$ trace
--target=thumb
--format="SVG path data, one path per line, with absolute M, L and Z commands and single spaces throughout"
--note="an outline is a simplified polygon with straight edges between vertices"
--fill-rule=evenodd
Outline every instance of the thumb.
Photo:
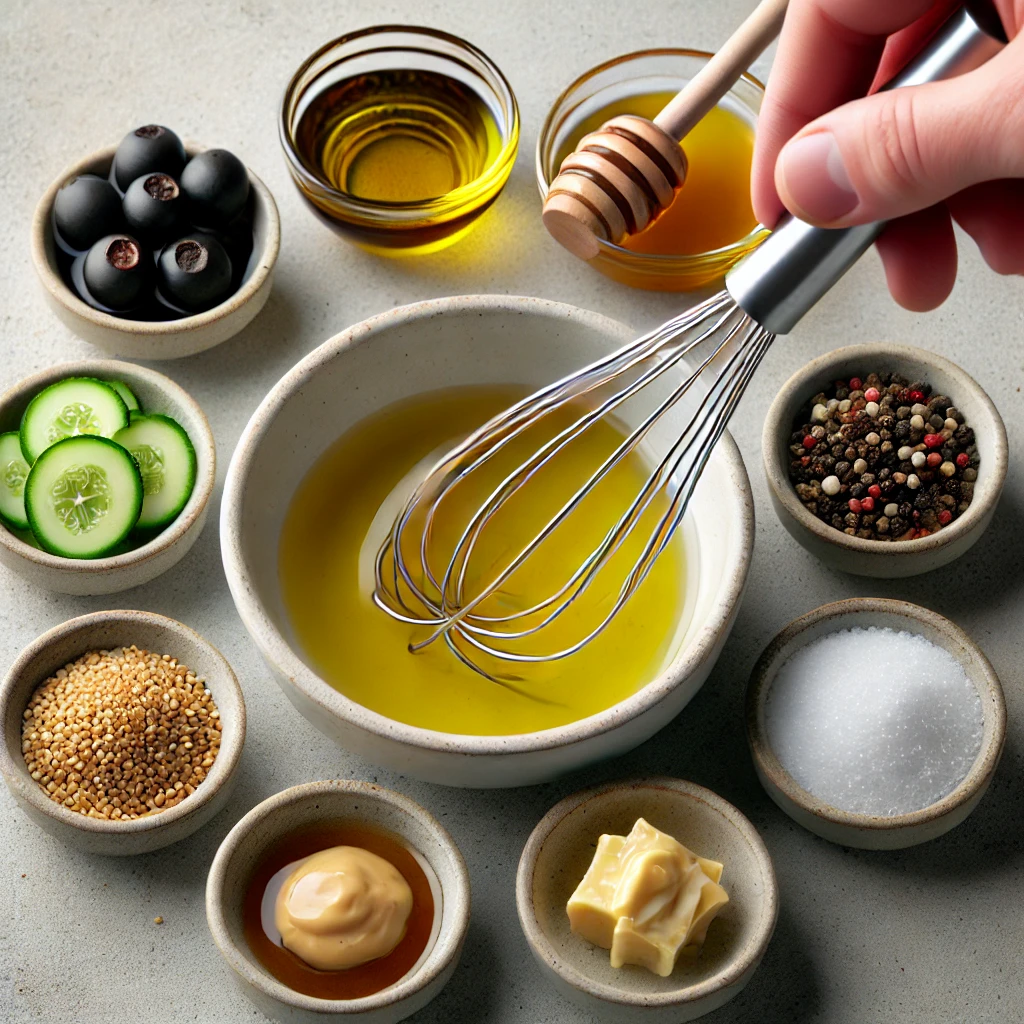
M 1024 112 L 1020 46 L 1011 57 L 1010 47 L 980 69 L 952 80 L 883 92 L 846 104 L 808 125 L 782 148 L 775 169 L 775 184 L 785 206 L 800 218 L 822 226 L 837 227 L 890 219 L 927 208 L 969 186 L 997 178 L 1024 177 Z

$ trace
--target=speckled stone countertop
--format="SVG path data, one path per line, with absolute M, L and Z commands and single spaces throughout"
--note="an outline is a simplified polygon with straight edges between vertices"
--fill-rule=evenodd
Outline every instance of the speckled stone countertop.
M 556 800 L 584 785 L 636 774 L 667 773 L 706 785 L 744 809 L 765 838 L 778 872 L 782 900 L 777 932 L 762 966 L 740 998 L 705 1019 L 710 1024 L 863 1024 L 1024 1019 L 1022 879 L 1024 803 L 1022 693 L 1024 578 L 1024 285 L 990 273 L 967 241 L 955 295 L 939 312 L 922 316 L 898 310 L 887 296 L 877 258 L 870 254 L 790 336 L 774 344 L 732 424 L 751 476 L 759 519 L 747 598 L 720 661 L 701 692 L 674 723 L 634 753 L 570 778 L 522 791 L 458 792 L 397 777 L 347 755 L 303 721 L 273 682 L 236 616 L 222 571 L 215 516 L 185 561 L 152 585 L 110 598 L 76 599 L 47 594 L 0 570 L 0 659 L 4 668 L 35 635 L 71 616 L 106 607 L 138 607 L 168 614 L 198 629 L 232 661 L 246 694 L 250 726 L 237 789 L 227 809 L 196 836 L 158 854 L 115 861 L 79 854 L 39 831 L 0 791 L 0 1020 L 7 1022 L 242 1022 L 261 1018 L 232 987 L 204 923 L 203 886 L 214 851 L 233 823 L 257 802 L 289 785 L 333 776 L 375 780 L 408 794 L 436 814 L 462 846 L 473 879 L 473 919 L 462 963 L 443 995 L 414 1019 L 421 1024 L 584 1022 L 542 982 L 519 931 L 512 895 L 518 853 L 535 822 Z M 0 16 L 0 236 L 6 259 L 0 278 L 0 387 L 49 364 L 97 353 L 62 327 L 44 306 L 27 254 L 33 203 L 61 168 L 143 122 L 165 123 L 187 137 L 231 149 L 263 177 L 281 205 L 283 244 L 274 290 L 263 313 L 237 338 L 197 358 L 156 365 L 196 396 L 210 418 L 219 447 L 221 480 L 239 433 L 266 391 L 297 359 L 349 324 L 398 304 L 445 294 L 497 292 L 544 296 L 587 307 L 642 327 L 681 309 L 684 298 L 630 291 L 599 276 L 561 251 L 542 231 L 532 153 L 545 110 L 563 86 L 589 66 L 619 53 L 663 44 L 714 48 L 750 8 L 750 0 L 648 0 L 637 5 L 594 0 L 584 12 L 538 2 L 243 0 L 220 2 L 3 1 Z M 826 601 L 857 595 L 892 595 L 945 613 L 969 632 L 990 657 L 1005 686 L 1010 722 L 1006 752 L 990 792 L 968 822 L 939 841 L 901 853 L 869 853 L 840 849 L 801 830 L 770 802 L 755 780 L 742 731 L 743 688 L 758 652 L 786 621 Z M 825 348 L 880 338 L 941 350 L 984 385 L 1007 421 L 1011 447 L 1010 474 L 1002 504 L 985 538 L 956 566 L 908 581 L 870 581 L 831 573 L 789 538 L 771 512 L 760 465 L 760 418 L 792 370 Z M 509 76 L 521 104 L 524 129 L 519 158 L 505 193 L 477 230 L 456 247 L 425 260 L 384 261 L 343 245 L 301 206 L 278 150 L 276 117 L 283 86 L 298 63 L 319 44 L 349 29 L 384 22 L 416 22 L 456 31 L 484 49 Z

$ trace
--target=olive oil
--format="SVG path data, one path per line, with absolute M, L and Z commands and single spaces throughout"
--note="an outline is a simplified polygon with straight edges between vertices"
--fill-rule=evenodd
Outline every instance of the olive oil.
M 328 85 L 310 100 L 294 129 L 294 149 L 310 174 L 351 201 L 351 208 L 329 202 L 299 182 L 305 196 L 326 219 L 353 240 L 375 251 L 406 249 L 428 251 L 455 240 L 493 201 L 507 177 L 507 169 L 495 186 L 487 174 L 507 146 L 494 111 L 471 86 L 449 75 L 424 69 L 394 69 L 357 75 Z
M 515 665 L 516 685 L 502 687 L 464 666 L 441 640 L 414 655 L 408 652 L 409 641 L 424 639 L 427 630 L 395 621 L 372 603 L 374 556 L 397 511 L 393 501 L 403 480 L 417 477 L 446 449 L 525 393 L 521 388 L 472 386 L 435 392 L 397 403 L 354 426 L 321 457 L 298 488 L 282 529 L 278 567 L 285 607 L 298 642 L 319 675 L 351 699 L 394 720 L 445 732 L 482 735 L 526 733 L 567 724 L 611 707 L 657 675 L 685 619 L 685 563 L 682 540 L 674 537 L 644 582 L 603 633 L 577 653 L 558 661 Z M 637 495 L 649 469 L 636 454 L 619 465 L 595 491 L 584 515 L 572 516 L 547 550 L 518 570 L 480 612 L 487 615 L 530 607 L 539 595 L 552 593 L 581 562 Z M 496 518 L 478 546 L 466 580 L 470 589 L 524 544 L 623 440 L 619 428 L 601 421 L 533 479 L 503 518 Z M 455 488 L 440 511 L 430 547 L 441 565 L 468 519 L 500 478 L 580 413 L 570 409 L 543 422 L 546 434 L 528 433 L 504 450 L 487 473 Z M 533 643 L 549 650 L 562 650 L 605 614 L 650 531 L 647 519 L 638 534 L 627 541 L 603 577 Z
M 259 860 L 244 895 L 242 911 L 243 934 L 253 954 L 273 976 L 296 992 L 323 999 L 354 999 L 374 994 L 397 982 L 413 968 L 426 948 L 433 930 L 435 908 L 429 880 L 417 857 L 394 836 L 348 821 L 324 821 L 286 835 Z M 413 904 L 404 936 L 395 948 L 385 956 L 346 970 L 324 971 L 314 969 L 282 945 L 275 921 L 275 904 L 282 885 L 299 861 L 323 850 L 342 845 L 360 847 L 389 861 L 405 879 L 413 893 Z
M 624 248 L 637 253 L 673 255 L 695 255 L 707 253 L 737 243 L 751 233 L 757 225 L 750 196 L 750 180 L 754 142 L 754 128 L 736 114 L 722 107 L 715 107 L 699 122 L 682 143 L 688 164 L 685 182 L 668 208 L 645 229 L 624 241 Z M 576 147 L 581 138 L 614 116 L 627 113 L 653 119 L 675 94 L 667 91 L 626 97 L 606 106 L 581 123 L 568 139 L 557 159 L 558 164 Z

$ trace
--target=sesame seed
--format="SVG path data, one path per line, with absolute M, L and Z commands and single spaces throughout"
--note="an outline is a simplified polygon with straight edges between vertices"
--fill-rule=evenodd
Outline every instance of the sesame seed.
M 157 655 L 133 646 L 112 651 L 90 651 L 46 680 L 34 691 L 22 720 L 22 751 L 28 771 L 50 798 L 77 813 L 96 818 L 128 820 L 170 808 L 185 798 L 204 780 L 220 748 L 221 718 L 209 690 L 169 655 Z M 186 777 L 190 786 L 179 788 L 165 780 Z

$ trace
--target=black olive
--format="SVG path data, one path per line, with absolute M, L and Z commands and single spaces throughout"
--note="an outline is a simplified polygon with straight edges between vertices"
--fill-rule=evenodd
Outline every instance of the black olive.
M 123 193 L 136 178 L 149 173 L 162 172 L 178 180 L 186 161 L 184 148 L 178 136 L 171 130 L 158 125 L 147 125 L 136 129 L 125 136 L 116 151 L 111 171 L 112 180 Z
M 96 175 L 87 174 L 76 177 L 61 187 L 54 200 L 53 212 L 54 224 L 60 239 L 69 250 L 86 251 L 101 237 L 119 231 L 123 226 L 123 217 L 120 198 L 110 182 Z
M 189 311 L 196 312 L 208 309 L 218 304 L 231 293 L 232 263 L 224 248 L 214 237 L 201 232 L 196 232 L 166 246 L 158 259 L 159 287 L 165 299 Z
M 167 174 L 158 172 L 140 176 L 131 183 L 125 193 L 123 204 L 124 215 L 130 230 L 149 245 L 158 246 L 175 236 L 180 234 L 185 225 L 185 201 L 177 182 Z
M 247 170 L 238 158 L 226 150 L 212 149 L 198 154 L 188 162 L 180 178 L 180 185 L 189 202 L 191 219 L 197 226 L 214 227 L 224 227 L 242 211 L 248 198 L 250 185 Z
M 102 306 L 117 312 L 125 312 L 137 307 L 148 296 L 152 283 L 152 258 L 137 240 L 129 236 L 113 234 L 101 239 L 93 245 L 85 256 L 82 271 L 84 283 L 90 297 Z

